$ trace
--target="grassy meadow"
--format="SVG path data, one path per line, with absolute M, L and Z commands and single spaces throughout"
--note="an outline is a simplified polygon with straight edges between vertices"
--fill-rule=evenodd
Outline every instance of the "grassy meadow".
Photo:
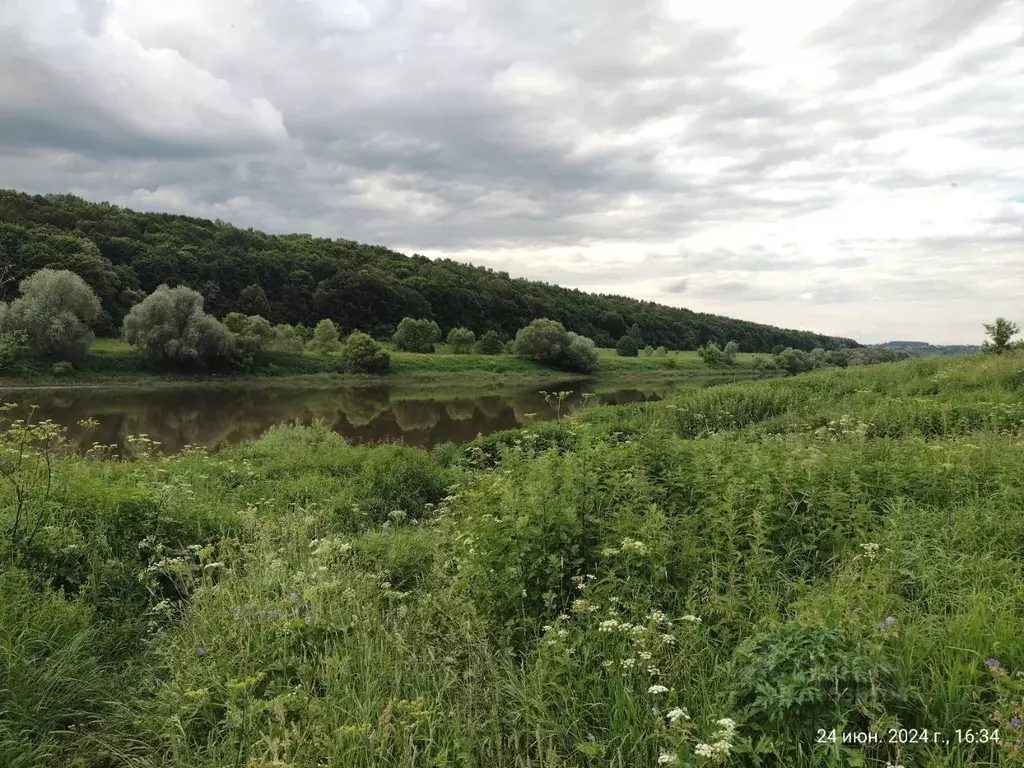
M 0 490 L 0 765 L 11 768 L 291 767 L 632 768 L 651 766 L 1019 766 L 1024 700 L 1024 355 L 921 360 L 683 391 L 663 402 L 586 410 L 576 417 L 426 451 L 399 446 L 355 447 L 324 428 L 276 427 L 257 442 L 208 455 L 198 449 L 160 458 L 140 435 L 129 460 L 65 455 L 58 428 L 16 422 L 22 409 L 4 406 Z
M 234 374 L 191 374 L 154 372 L 124 340 L 99 338 L 91 343 L 88 357 L 75 364 L 75 369 L 63 375 L 54 375 L 48 364 L 38 364 L 38 370 L 0 378 L 0 386 L 63 386 L 85 384 L 131 384 L 150 385 L 167 382 L 197 381 L 207 383 L 225 380 L 256 379 L 303 379 L 308 382 L 326 378 L 338 381 L 378 381 L 382 380 L 433 381 L 453 378 L 484 383 L 500 381 L 557 379 L 575 375 L 508 354 L 492 355 L 454 353 L 444 344 L 438 344 L 435 353 L 398 352 L 390 342 L 380 344 L 391 354 L 391 371 L 384 376 L 342 373 L 338 355 L 305 352 L 298 354 L 275 354 L 249 372 Z M 734 364 L 712 367 L 703 362 L 696 351 L 673 351 L 664 356 L 619 357 L 614 349 L 600 349 L 598 367 L 587 376 L 648 379 L 662 377 L 733 375 L 754 374 L 754 361 L 767 355 L 739 353 Z

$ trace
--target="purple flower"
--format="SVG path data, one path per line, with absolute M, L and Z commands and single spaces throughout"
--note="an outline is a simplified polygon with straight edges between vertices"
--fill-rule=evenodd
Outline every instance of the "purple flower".
M 892 616 L 888 616 L 878 624 L 878 629 L 883 630 L 888 629 L 896 624 L 896 618 Z
M 1002 666 L 998 659 L 992 658 L 988 658 L 985 663 L 992 669 L 996 669 Z
M 251 610 L 254 606 L 254 605 L 253 601 L 249 600 L 246 606 L 248 608 L 247 609 Z
M 288 600 L 294 601 L 298 599 L 298 594 L 295 592 L 291 592 L 288 596 Z
M 1022 724 L 1022 719 L 1019 717 L 1015 717 L 1009 721 L 1009 725 L 1013 728 L 1020 728 Z
M 200 647 L 197 650 L 198 655 L 201 657 L 205 656 L 207 652 L 205 648 Z

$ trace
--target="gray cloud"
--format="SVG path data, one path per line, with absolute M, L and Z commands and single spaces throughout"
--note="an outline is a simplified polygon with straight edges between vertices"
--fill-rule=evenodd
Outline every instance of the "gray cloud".
M 173 5 L 145 0 L 11 0 L 0 9 L 0 71 L 18 75 L 0 79 L 0 184 L 38 192 L 69 191 L 134 207 L 225 218 L 244 226 L 349 238 L 482 263 L 519 274 L 598 291 L 623 293 L 761 320 L 847 334 L 842 317 L 820 308 L 832 304 L 871 316 L 878 339 L 907 334 L 923 314 L 946 318 L 939 299 L 955 292 L 975 309 L 947 332 L 967 341 L 994 310 L 1012 314 L 1014 298 L 994 277 L 1016 269 L 1024 229 L 1022 132 L 1024 115 L 1011 107 L 1024 84 L 1023 12 L 1017 0 L 887 2 L 860 0 L 786 38 L 786 29 L 825 6 L 789 0 L 774 15 L 792 20 L 772 31 L 756 4 L 734 10 L 749 26 L 724 25 L 709 6 L 690 19 L 673 15 L 668 2 L 459 0 L 181 0 Z M 781 40 L 775 49 L 751 46 L 754 33 Z

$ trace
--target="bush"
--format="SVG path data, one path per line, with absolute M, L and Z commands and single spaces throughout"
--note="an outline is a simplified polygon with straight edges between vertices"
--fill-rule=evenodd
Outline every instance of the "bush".
M 23 332 L 28 352 L 35 357 L 60 360 L 76 360 L 87 356 L 89 345 L 94 337 L 91 326 L 95 324 L 100 314 L 100 300 L 92 289 L 75 273 L 65 270 L 41 269 L 20 282 L 21 297 L 6 307 L 0 322 L 0 332 Z
M 202 296 L 192 289 L 181 286 L 172 289 L 162 284 L 142 302 L 134 306 L 125 318 L 122 332 L 126 341 L 139 349 L 143 357 L 152 364 L 185 367 L 242 367 L 241 354 L 230 331 L 216 319 L 204 313 Z
M 20 369 L 23 362 L 28 355 L 27 333 L 22 330 L 0 332 L 0 373 L 7 373 L 14 372 Z
M 452 351 L 458 354 L 466 354 L 471 352 L 476 339 L 473 331 L 463 327 L 451 329 L 448 335 L 447 342 Z
M 796 350 L 792 348 L 788 348 L 775 357 L 775 364 L 777 368 L 784 370 L 793 375 L 814 369 L 814 362 L 807 353 L 801 350 Z
M 708 365 L 714 367 L 724 364 L 725 360 L 724 354 L 712 341 L 706 345 L 698 348 L 698 353 L 702 360 Z
M 258 315 L 245 316 L 239 313 L 229 313 L 224 319 L 223 323 L 232 335 L 246 367 L 250 366 L 254 361 L 262 359 L 273 341 L 275 335 L 274 330 L 266 319 Z
M 390 368 L 390 355 L 366 333 L 355 331 L 348 337 L 341 352 L 341 357 L 346 371 L 352 373 L 363 373 L 380 374 L 387 373 Z
M 441 329 L 435 321 L 424 319 L 416 319 L 405 317 L 399 324 L 392 338 L 397 350 L 424 353 L 434 353 L 434 345 L 441 341 Z
M 569 341 L 562 358 L 559 362 L 559 366 L 568 370 L 584 373 L 590 373 L 598 364 L 598 351 L 594 342 L 590 338 L 569 332 Z
M 498 332 L 494 330 L 490 330 L 485 333 L 478 342 L 478 350 L 480 354 L 491 355 L 496 355 L 501 354 L 503 346 Z
M 547 318 L 535 320 L 527 326 L 517 332 L 513 345 L 514 353 L 519 357 L 524 358 L 551 365 L 557 365 L 562 358 L 569 343 L 569 335 L 561 323 Z
M 339 329 L 331 319 L 324 319 L 319 322 L 314 331 L 311 339 L 306 346 L 308 350 L 317 354 L 325 355 L 339 352 L 341 348 L 341 344 L 339 334 Z
M 639 353 L 639 348 L 635 338 L 629 335 L 623 335 L 618 341 L 616 348 L 618 356 L 627 357 L 637 357 Z
M 734 364 L 736 360 L 736 356 L 740 346 L 734 341 L 729 341 L 726 345 L 722 353 L 722 357 L 727 364 Z
M 654 354 L 657 356 L 667 356 L 668 353 L 666 347 L 660 346 L 656 348 Z
M 514 354 L 514 340 L 507 340 L 502 346 L 502 350 L 503 354 L 509 355 Z
M 70 375 L 75 372 L 73 364 L 67 361 L 57 361 L 51 368 L 51 374 L 57 377 L 62 377 Z
M 654 352 L 654 348 L 650 345 L 646 345 L 641 352 L 641 356 L 653 356 Z
M 268 345 L 267 349 L 272 352 L 286 354 L 301 354 L 304 349 L 304 341 L 297 329 L 287 324 L 279 324 L 273 327 L 273 336 Z

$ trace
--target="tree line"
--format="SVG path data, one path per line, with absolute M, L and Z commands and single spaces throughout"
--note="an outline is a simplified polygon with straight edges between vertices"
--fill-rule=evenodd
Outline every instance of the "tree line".
M 316 238 L 306 234 L 272 235 L 222 222 L 178 215 L 136 212 L 109 204 L 93 204 L 71 195 L 35 196 L 0 189 L 0 279 L 12 299 L 19 281 L 42 268 L 67 269 L 81 276 L 101 300 L 95 328 L 99 336 L 116 336 L 133 305 L 162 285 L 191 288 L 203 298 L 205 311 L 218 318 L 233 313 L 263 317 L 272 325 L 310 326 L 327 318 L 343 329 L 358 329 L 379 340 L 392 337 L 404 317 L 431 319 L 445 333 L 464 327 L 480 337 L 490 331 L 507 340 L 538 317 L 560 323 L 566 331 L 592 339 L 598 347 L 613 347 L 627 333 L 646 346 L 683 350 L 735 341 L 742 352 L 767 352 L 777 345 L 805 350 L 859 346 L 853 340 L 731 319 L 614 295 L 598 295 L 508 276 L 505 272 L 417 255 L 409 257 L 381 247 L 340 239 Z

